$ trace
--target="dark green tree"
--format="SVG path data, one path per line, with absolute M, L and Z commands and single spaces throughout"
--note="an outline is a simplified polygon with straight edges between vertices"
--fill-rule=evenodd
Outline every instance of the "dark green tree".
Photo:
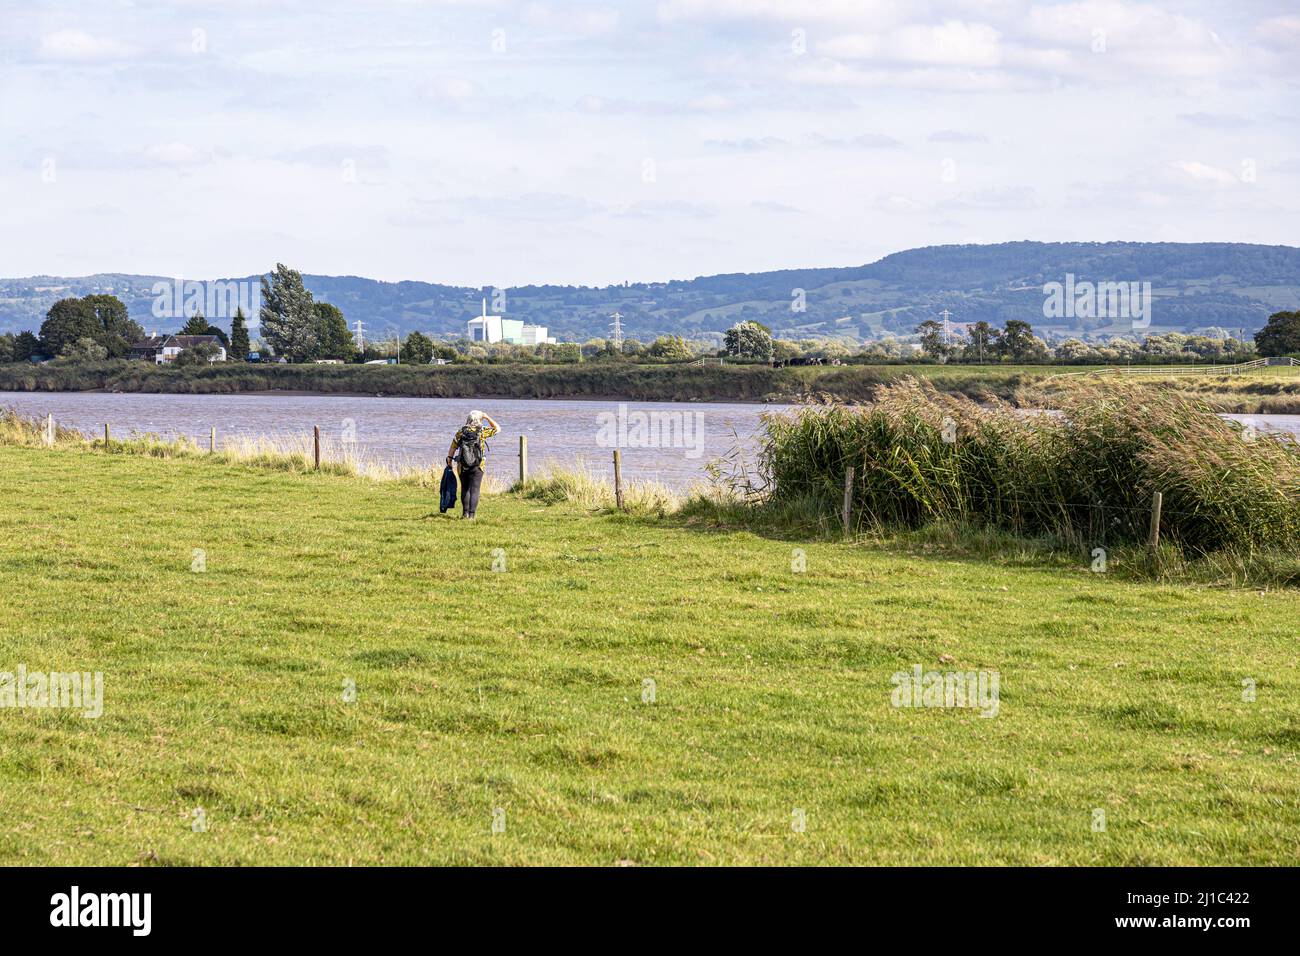
M 50 308 L 40 330 L 41 352 L 48 356 L 58 356 L 64 348 L 82 338 L 94 339 L 101 330 L 93 309 L 81 298 L 65 298 L 54 303 Z
M 275 270 L 268 276 L 263 276 L 261 282 L 262 303 L 260 313 L 261 334 L 264 341 L 275 353 L 291 362 L 310 361 L 318 348 L 316 316 L 311 295 L 305 288 L 300 272 L 277 262 Z
M 354 361 L 358 355 L 354 340 L 342 311 L 337 306 L 327 302 L 314 302 L 314 309 L 316 318 L 317 350 L 314 357 Z
M 16 337 L 14 343 L 14 354 L 13 361 L 18 362 L 27 361 L 42 354 L 39 339 L 31 330 L 25 330 Z
M 1300 354 L 1300 310 L 1295 311 L 1282 311 L 1272 314 L 1264 328 L 1254 335 L 1254 339 L 1258 353 L 1264 357 Z
M 14 357 L 15 337 L 13 333 L 4 333 L 0 335 L 0 364 L 11 363 L 15 361 Z
M 183 335 L 204 335 L 208 334 L 209 323 L 201 312 L 195 312 L 181 328 L 178 334 Z
M 246 324 L 246 319 L 241 306 L 237 308 L 231 324 L 230 343 L 227 356 L 233 361 L 246 361 L 250 350 L 250 341 Z
M 1014 361 L 1024 361 L 1034 356 L 1036 349 L 1032 328 L 1029 323 L 1021 320 L 1008 320 L 1005 324 L 1004 329 L 998 334 L 996 344 L 999 355 L 1007 357 Z
M 115 296 L 104 294 L 93 294 L 82 299 L 91 310 L 100 329 L 94 338 L 106 351 L 109 358 L 120 358 L 128 355 L 131 347 L 144 337 L 144 331 L 139 324 L 130 319 L 127 306 Z
M 229 345 L 229 340 L 224 330 L 208 322 L 201 312 L 196 312 L 185 324 L 178 334 L 183 335 L 211 335 L 217 337 L 224 347 Z
M 433 358 L 434 345 L 431 339 L 418 331 L 413 331 L 407 337 L 401 348 L 400 357 L 401 361 L 413 364 L 428 364 Z

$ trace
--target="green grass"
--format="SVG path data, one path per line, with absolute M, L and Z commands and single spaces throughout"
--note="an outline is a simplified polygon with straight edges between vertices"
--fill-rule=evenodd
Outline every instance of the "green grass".
M 509 495 L 489 496 L 473 524 L 438 515 L 435 491 L 410 484 L 262 469 L 227 462 L 0 446 L 0 668 L 103 670 L 106 713 L 96 721 L 65 712 L 0 709 L 0 864 L 423 864 L 427 863 L 752 864 L 1293 864 L 1300 849 L 1300 677 L 1294 664 L 1300 593 L 1201 589 L 1134 582 L 1017 552 L 975 560 L 924 547 L 782 540 Z M 891 708 L 891 674 L 912 667 L 999 670 L 1000 714 Z M 192 549 L 206 550 L 207 573 L 191 572 Z M 1107 831 L 1091 832 L 1093 808 L 1106 809 Z M 791 572 L 792 549 L 806 551 L 806 572 Z M 496 807 L 506 809 L 506 832 L 490 832 Z M 207 812 L 208 832 L 190 829 L 196 807 Z M 1242 702 L 1244 678 L 1257 682 L 1257 702 Z M 806 833 L 791 829 L 793 809 L 806 811 Z M 656 702 L 642 703 L 644 679 L 656 681 Z M 504 548 L 507 571 L 492 571 L 494 548 Z M 347 679 L 356 681 L 357 701 L 342 701 Z

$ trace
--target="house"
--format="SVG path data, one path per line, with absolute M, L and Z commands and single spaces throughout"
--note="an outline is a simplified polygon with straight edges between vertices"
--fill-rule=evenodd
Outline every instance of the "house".
M 130 358 L 151 361 L 159 365 L 173 362 L 182 351 L 202 345 L 211 345 L 216 347 L 217 353 L 211 361 L 227 361 L 227 352 L 220 339 L 214 335 L 188 335 L 154 334 L 132 346 L 130 352 Z

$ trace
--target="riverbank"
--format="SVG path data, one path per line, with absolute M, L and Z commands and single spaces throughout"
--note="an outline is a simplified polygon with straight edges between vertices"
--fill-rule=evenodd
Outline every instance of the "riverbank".
M 174 368 L 121 360 L 86 364 L 0 365 L 0 391 L 72 391 L 177 394 L 252 394 L 318 396 L 589 400 L 604 401 L 761 403 L 834 402 L 858 404 L 872 401 L 880 387 L 907 375 L 924 378 L 942 392 L 984 401 L 1002 400 L 1020 407 L 1054 407 L 1055 396 L 1079 382 L 1078 369 L 1056 366 L 855 365 L 775 368 L 759 365 L 647 365 L 596 361 L 573 365 L 536 365 L 356 366 L 223 364 L 197 368 Z M 1222 412 L 1300 415 L 1300 369 L 1273 368 L 1238 376 L 1198 377 L 1172 374 L 1144 376 L 1142 380 L 1198 395 Z
M 200 368 L 164 367 L 120 360 L 95 363 L 0 366 L 0 391 L 107 391 L 204 394 L 264 393 L 451 398 L 523 398 L 637 401 L 787 402 L 809 397 L 848 402 L 869 401 L 879 385 L 905 374 L 924 374 L 945 390 L 1009 399 L 1026 380 L 1024 369 L 975 370 L 896 366 L 830 366 L 775 369 L 764 365 L 648 365 L 597 361 L 572 365 L 501 365 L 453 364 L 442 366 L 358 366 L 218 364 Z
M 220 460 L 95 453 L 73 448 L 0 448 L 0 586 L 8 596 L 5 669 L 102 671 L 103 716 L 27 708 L 0 712 L 1 863 L 58 865 L 335 864 L 1104 864 L 1109 865 L 1282 864 L 1300 852 L 1300 783 L 1293 771 L 1300 678 L 1292 664 L 1297 592 L 1225 591 L 1125 580 L 1004 551 L 966 558 L 921 547 L 787 540 L 503 494 L 487 498 L 475 523 L 439 516 L 433 488 L 332 474 L 278 472 Z M 893 707 L 896 674 L 922 670 L 998 673 L 1001 698 L 993 708 Z M 431 628 L 450 608 L 474 620 Z M 1259 691 L 1243 700 L 1243 678 Z

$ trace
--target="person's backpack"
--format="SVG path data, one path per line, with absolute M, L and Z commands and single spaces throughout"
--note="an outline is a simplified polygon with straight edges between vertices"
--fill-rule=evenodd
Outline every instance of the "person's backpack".
M 466 426 L 460 431 L 459 448 L 459 459 L 462 470 L 472 470 L 482 467 L 488 450 L 487 441 L 483 436 L 482 429 Z

